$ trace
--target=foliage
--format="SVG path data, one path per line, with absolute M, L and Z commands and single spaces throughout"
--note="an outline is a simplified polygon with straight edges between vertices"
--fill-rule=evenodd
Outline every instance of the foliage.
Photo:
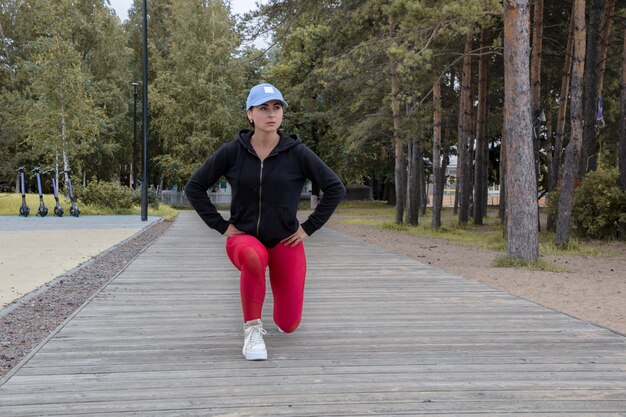
M 241 105 L 250 86 L 261 81 L 273 82 L 282 89 L 290 106 L 285 114 L 284 129 L 295 132 L 347 182 L 371 181 L 390 190 L 394 179 L 394 158 L 389 59 L 397 59 L 401 116 L 400 137 L 405 144 L 416 139 L 422 144 L 425 159 L 430 158 L 432 134 L 431 89 L 436 79 L 442 80 L 442 135 L 451 156 L 456 153 L 458 87 L 465 34 L 474 33 L 473 56 L 478 57 L 478 32 L 487 26 L 495 36 L 488 52 L 490 169 L 491 181 L 498 181 L 499 146 L 503 115 L 502 3 L 495 0 L 435 0 L 424 2 L 409 0 L 265 0 L 238 27 L 226 0 L 149 0 L 149 75 L 150 100 L 149 185 L 181 186 L 199 163 L 246 124 Z M 17 166 L 60 166 L 69 164 L 76 177 L 127 183 L 132 156 L 132 120 L 133 98 L 130 82 L 141 80 L 142 60 L 141 42 L 142 0 L 135 0 L 127 22 L 121 23 L 104 0 L 8 0 L 0 4 L 0 187 L 12 190 Z M 545 3 L 541 85 L 547 119 L 555 123 L 572 0 Z M 617 166 L 621 49 L 624 9 L 618 3 L 609 40 L 603 95 L 605 124 L 598 130 L 601 165 Z M 582 219 L 597 209 L 585 204 L 576 227 L 593 236 L 611 228 L 608 214 Z M 554 129 L 540 129 L 540 187 L 545 188 L 546 163 L 553 149 Z M 267 54 L 241 43 L 264 31 L 273 35 L 273 46 Z M 376 195 L 393 202 L 394 196 L 381 189 Z M 443 229 L 466 232 L 449 221 Z M 607 196 L 601 204 L 611 206 L 613 200 Z M 395 38 L 389 34 L 393 23 L 397 29 Z M 468 235 L 484 231 L 468 229 Z M 141 93 L 138 110 L 141 121 Z M 550 201 L 559 194 L 551 192 Z
M 556 218 L 558 211 L 558 204 L 560 192 L 561 190 L 557 189 L 547 194 L 546 195 L 546 206 L 545 210 L 548 216 L 552 216 L 552 218 Z
M 481 1 L 459 2 L 447 0 L 417 2 L 404 0 L 333 1 L 306 2 L 294 0 L 271 0 L 254 16 L 260 20 L 249 27 L 262 31 L 264 27 L 273 28 L 280 47 L 276 52 L 276 61 L 267 70 L 268 79 L 285 86 L 290 106 L 285 123 L 301 134 L 306 142 L 348 182 L 361 182 L 363 177 L 376 179 L 379 183 L 391 183 L 394 176 L 391 113 L 391 91 L 389 79 L 389 60 L 392 56 L 397 60 L 400 85 L 399 99 L 402 111 L 400 137 L 405 142 L 416 139 L 422 142 L 426 157 L 430 152 L 429 142 L 432 134 L 432 112 L 429 101 L 430 91 L 436 79 L 440 77 L 444 79 L 444 103 L 446 124 L 449 131 L 455 117 L 455 79 L 446 74 L 448 68 L 458 61 L 458 47 L 464 35 L 478 24 L 489 24 L 491 15 L 498 12 L 501 6 L 497 1 Z M 390 36 L 390 27 L 397 24 L 397 37 Z M 286 25 L 275 25 L 287 21 Z
M 581 184 L 575 191 L 572 212 L 572 221 L 576 227 L 576 231 L 583 236 L 599 239 L 614 239 L 619 237 L 619 232 L 626 227 L 626 193 L 620 190 L 618 183 L 618 171 L 614 169 L 600 169 L 586 175 Z
M 147 191 L 148 202 L 148 206 L 154 209 L 158 209 L 160 204 L 158 194 L 154 188 L 150 187 Z M 141 187 L 132 191 L 132 200 L 135 205 L 141 205 L 142 193 Z
M 586 175 L 578 188 L 574 191 L 572 211 L 572 222 L 575 227 L 575 232 L 579 237 L 599 239 L 613 239 L 620 238 L 620 228 L 626 227 L 626 194 L 619 189 L 618 182 L 618 173 L 616 169 L 599 169 Z M 547 213 L 555 217 L 558 212 L 559 191 L 558 189 L 547 195 Z M 577 246 L 575 241 L 567 246 Z
M 158 136 L 161 141 L 163 155 L 155 158 L 161 171 L 166 174 L 170 183 L 182 186 L 197 167 L 202 162 L 224 142 L 233 138 L 237 128 L 245 119 L 241 108 L 245 88 L 242 81 L 242 66 L 237 66 L 234 57 L 239 41 L 233 28 L 234 22 L 229 16 L 228 8 L 221 1 L 201 2 L 194 0 L 183 0 L 170 7 L 169 33 L 166 39 L 169 65 L 157 69 L 151 98 L 153 115 L 153 128 L 158 131 Z
M 105 208 L 111 209 L 115 211 L 122 211 L 130 209 L 133 205 L 133 197 L 130 189 L 115 183 L 96 180 L 88 183 L 86 187 L 75 187 L 74 191 L 78 201 L 85 204 Z

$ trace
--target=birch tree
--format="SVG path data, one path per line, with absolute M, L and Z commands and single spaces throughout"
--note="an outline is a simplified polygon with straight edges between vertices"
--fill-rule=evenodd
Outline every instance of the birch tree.
M 65 170 L 70 168 L 70 160 L 89 154 L 100 132 L 99 126 L 104 122 L 104 115 L 101 109 L 97 107 L 88 91 L 89 76 L 82 63 L 81 56 L 74 46 L 61 31 L 55 33 L 53 28 L 53 36 L 43 36 L 29 43 L 27 47 L 29 51 L 27 61 L 23 62 L 21 75 L 32 80 L 31 86 L 24 98 L 32 103 L 21 117 L 21 124 L 27 128 L 26 138 L 34 151 L 48 164 L 53 163 Z

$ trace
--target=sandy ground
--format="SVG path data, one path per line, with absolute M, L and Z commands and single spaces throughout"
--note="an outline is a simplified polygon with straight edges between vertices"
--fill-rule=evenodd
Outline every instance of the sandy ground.
M 53 217 L 41 218 L 22 218 L 3 216 L 0 220 L 0 246 L 2 250 L 0 254 L 0 309 L 63 274 L 84 263 L 102 252 L 134 235 L 148 225 L 144 222 L 125 216 L 86 216 L 78 218 L 57 218 Z M 157 221 L 150 217 L 150 223 Z
M 518 268 L 498 268 L 491 266 L 494 259 L 502 254 L 493 251 L 456 245 L 441 239 L 418 237 L 405 233 L 361 225 L 341 224 L 341 215 L 335 215 L 327 225 L 334 229 L 397 253 L 457 275 L 476 281 L 598 325 L 626 334 L 626 242 L 614 242 L 602 247 L 615 254 L 609 257 L 575 256 L 549 256 L 543 258 L 568 270 L 556 273 Z
M 113 230 L 74 230 L 61 233 L 57 231 L 38 231 L 8 232 L 0 233 L 0 244 L 4 248 L 11 248 L 7 251 L 3 249 L 0 261 L 0 308 L 47 283 L 51 280 L 83 263 L 114 245 L 134 235 L 138 231 L 126 229 L 115 229 Z

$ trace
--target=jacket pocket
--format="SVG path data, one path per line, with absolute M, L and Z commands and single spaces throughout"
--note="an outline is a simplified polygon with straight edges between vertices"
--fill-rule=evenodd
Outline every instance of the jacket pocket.
M 288 209 L 283 207 L 279 207 L 277 211 L 278 211 L 279 218 L 283 227 L 291 234 L 297 230 L 298 224 L 297 220 L 295 216 L 289 216 Z
M 270 245 L 273 246 L 281 240 L 295 232 L 297 228 L 297 219 L 291 219 L 284 207 L 263 207 L 262 215 L 259 232 L 259 237 L 261 241 Z
M 256 224 L 258 217 L 258 210 L 256 207 L 246 206 L 240 206 L 236 212 L 232 213 L 231 217 L 229 221 L 232 224 L 239 230 L 247 234 L 256 234 Z

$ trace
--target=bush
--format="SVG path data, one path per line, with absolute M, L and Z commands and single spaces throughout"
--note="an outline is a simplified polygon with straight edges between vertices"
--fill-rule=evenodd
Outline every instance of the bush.
M 583 180 L 581 185 L 575 191 L 573 199 L 572 220 L 579 234 L 588 237 L 603 239 L 611 239 L 618 238 L 621 230 L 626 229 L 626 193 L 622 192 L 618 185 L 618 171 L 614 169 L 607 170 L 603 169 L 588 173 Z
M 159 208 L 159 200 L 157 192 L 154 188 L 150 187 L 148 190 L 148 206 L 156 210 Z M 141 188 L 136 188 L 132 193 L 132 198 L 135 205 L 141 205 Z
M 115 183 L 100 181 L 92 181 L 84 188 L 77 188 L 77 197 L 82 203 L 99 207 L 112 209 L 115 211 L 122 211 L 131 209 L 133 205 L 132 191 L 128 188 Z
M 553 190 L 555 191 L 549 192 L 546 196 L 546 206 L 545 211 L 549 218 L 551 215 L 556 223 L 558 212 L 558 205 L 560 194 L 560 189 Z

